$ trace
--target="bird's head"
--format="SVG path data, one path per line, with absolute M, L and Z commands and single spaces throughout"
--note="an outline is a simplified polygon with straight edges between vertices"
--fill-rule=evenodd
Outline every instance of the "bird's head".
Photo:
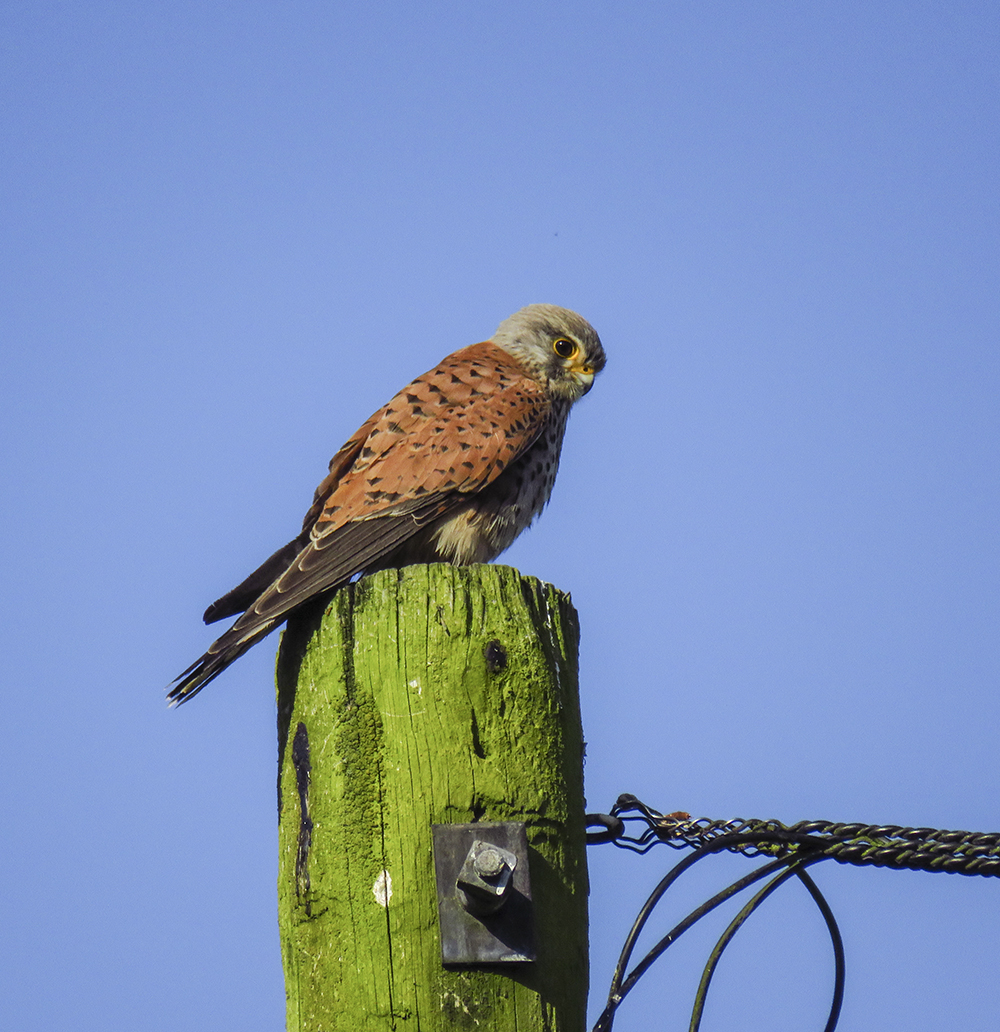
M 605 352 L 597 333 L 587 321 L 573 311 L 549 304 L 532 304 L 520 310 L 502 322 L 491 340 L 514 357 L 530 376 L 546 386 L 551 392 L 574 401 L 589 391 L 595 376 L 606 364 Z

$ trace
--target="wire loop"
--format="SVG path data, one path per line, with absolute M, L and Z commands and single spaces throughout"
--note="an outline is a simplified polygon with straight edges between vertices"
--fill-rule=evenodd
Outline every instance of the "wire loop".
M 587 833 L 588 844 L 609 843 L 644 855 L 657 844 L 694 851 L 676 864 L 653 890 L 630 929 L 613 975 L 606 1005 L 592 1032 L 611 1032 L 616 1009 L 644 973 L 679 937 L 705 915 L 747 887 L 766 878 L 771 879 L 745 904 L 719 939 L 708 960 L 697 991 L 689 1030 L 698 1032 L 709 986 L 721 955 L 751 914 L 782 884 L 794 876 L 804 885 L 824 918 L 833 946 L 835 973 L 833 998 L 824 1032 L 835 1032 L 843 1000 L 846 965 L 842 939 L 831 908 L 805 868 L 829 858 L 845 864 L 1000 877 L 1000 834 L 814 821 L 805 821 L 789 826 L 773 820 L 725 820 L 693 819 L 686 812 L 660 813 L 630 794 L 622 794 L 609 814 L 587 814 L 586 827 L 601 829 Z M 679 877 L 701 859 L 724 851 L 771 859 L 695 909 L 652 947 L 638 964 L 626 974 L 637 940 L 656 905 Z M 643 824 L 646 829 L 637 835 L 627 834 L 629 822 Z

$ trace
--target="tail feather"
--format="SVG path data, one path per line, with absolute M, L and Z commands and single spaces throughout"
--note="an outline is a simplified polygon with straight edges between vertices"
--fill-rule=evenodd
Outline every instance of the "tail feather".
M 355 575 L 399 556 L 399 549 L 416 534 L 427 532 L 427 522 L 442 516 L 463 502 L 462 495 L 445 496 L 429 495 L 417 505 L 409 503 L 370 519 L 351 522 L 302 546 L 298 538 L 275 553 L 245 581 L 211 606 L 205 615 L 206 623 L 245 609 L 236 622 L 211 645 L 207 651 L 169 686 L 168 701 L 173 707 L 189 700 L 257 642 L 311 601 L 348 583 Z
M 246 611 L 289 566 L 300 552 L 308 543 L 308 537 L 303 540 L 300 536 L 279 549 L 238 585 L 208 607 L 203 616 L 204 623 L 209 624 Z

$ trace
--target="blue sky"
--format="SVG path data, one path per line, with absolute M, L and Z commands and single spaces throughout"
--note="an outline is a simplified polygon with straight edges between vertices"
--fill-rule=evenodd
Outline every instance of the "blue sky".
M 2 420 L 6 703 L 2 750 L 4 853 L 1 1024 L 14 1030 L 277 1029 L 284 1018 L 275 906 L 273 637 L 178 712 L 165 709 L 161 688 L 208 644 L 201 610 L 295 532 L 332 452 L 390 394 L 452 350 L 484 338 L 510 311 L 539 300 L 578 309 L 602 334 L 610 365 L 573 416 L 551 507 L 503 560 L 572 592 L 583 626 L 581 686 L 590 808 L 605 811 L 621 791 L 697 815 L 849 820 L 997 831 L 998 646 L 998 8 L 981 2 L 711 3 L 114 3 L 8 3 L 3 14 Z M 997 1027 L 997 886 L 989 880 L 823 866 L 813 871 L 840 919 L 849 957 L 843 1030 Z M 819 919 L 797 886 L 787 886 L 740 934 L 718 971 L 703 1028 L 821 1028 L 833 971 Z M 591 851 L 594 1012 L 635 911 L 676 855 L 631 856 L 606 847 Z M 702 935 L 660 964 L 622 1007 L 616 1029 L 682 1028 L 712 936 Z M 746 866 L 726 860 L 696 876 L 672 915 L 702 900 Z

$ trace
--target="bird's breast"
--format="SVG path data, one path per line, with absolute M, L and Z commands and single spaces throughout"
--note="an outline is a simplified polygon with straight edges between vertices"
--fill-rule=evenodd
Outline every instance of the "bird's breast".
M 430 541 L 438 559 L 463 565 L 491 561 L 511 545 L 518 535 L 530 525 L 547 503 L 555 481 L 568 409 L 555 411 L 538 439 L 496 479 L 469 498 L 459 511 L 451 513 L 434 526 Z

